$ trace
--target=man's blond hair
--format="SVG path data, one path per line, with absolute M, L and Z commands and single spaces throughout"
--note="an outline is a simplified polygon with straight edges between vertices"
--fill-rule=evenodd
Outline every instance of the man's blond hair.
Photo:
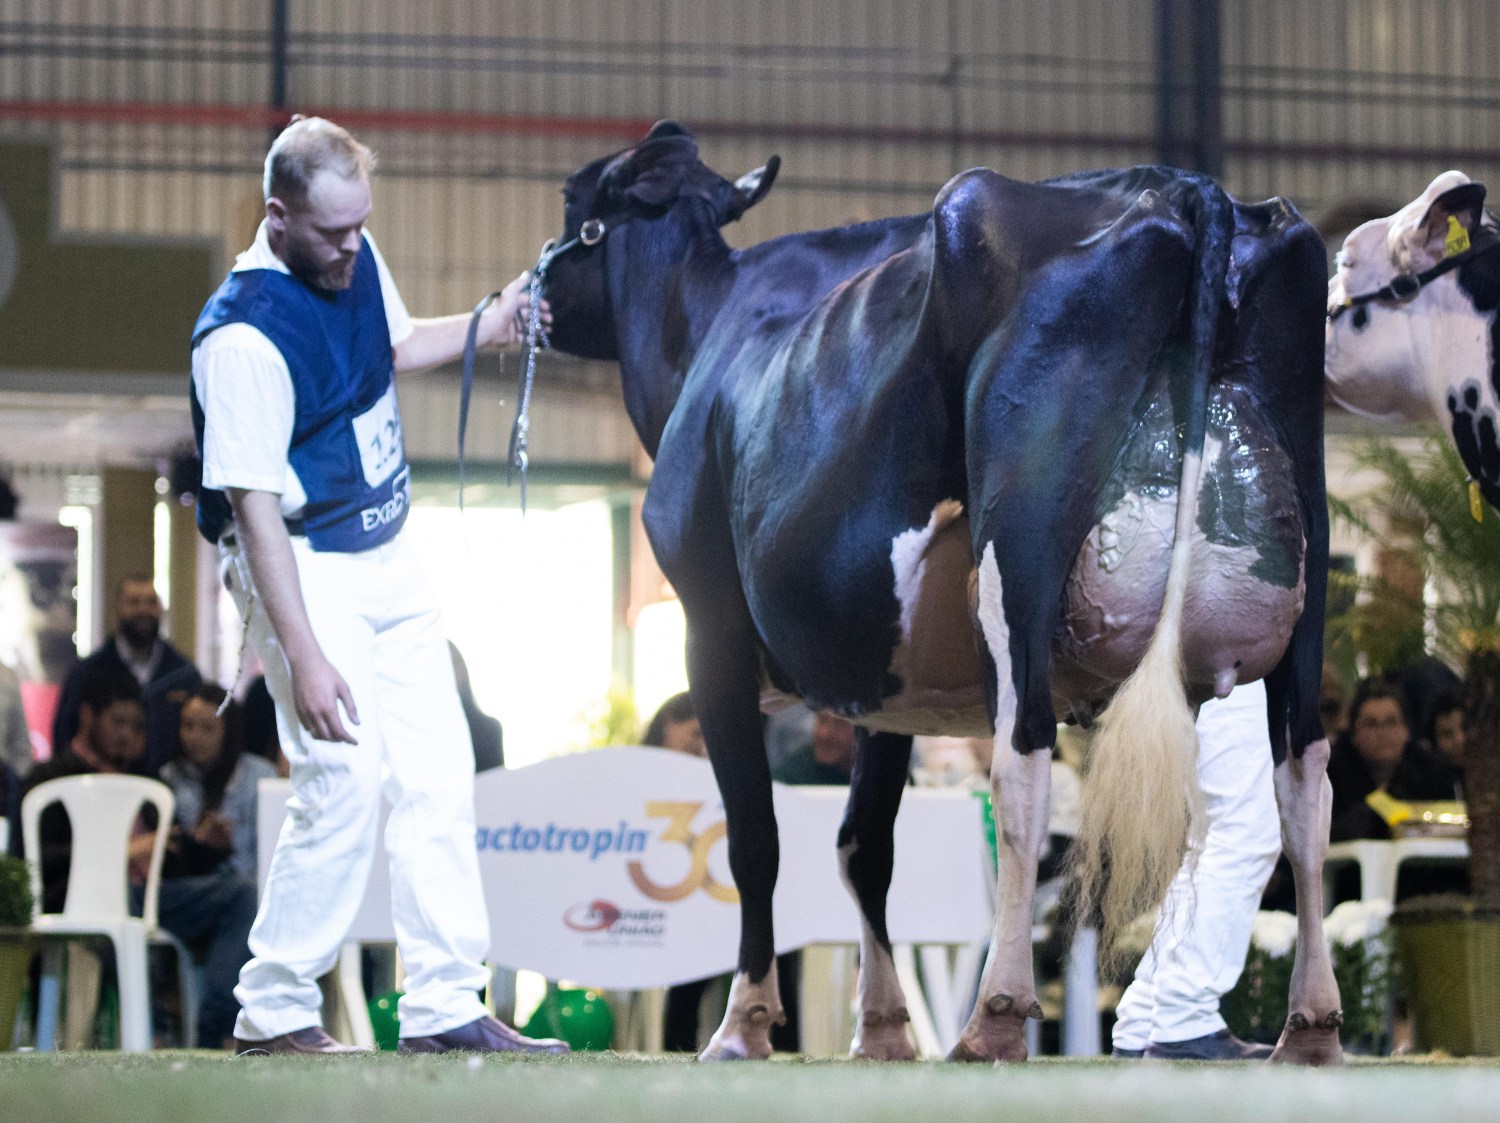
M 375 157 L 371 150 L 340 126 L 322 118 L 296 118 L 272 143 L 265 162 L 263 184 L 265 199 L 277 198 L 290 207 L 305 203 L 311 179 L 320 171 L 331 171 L 345 178 L 368 174 L 374 169 Z

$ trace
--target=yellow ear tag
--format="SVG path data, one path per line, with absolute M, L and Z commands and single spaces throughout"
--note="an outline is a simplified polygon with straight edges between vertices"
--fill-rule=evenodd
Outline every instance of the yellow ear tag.
M 1479 485 L 1477 481 L 1471 478 L 1468 482 L 1468 490 L 1469 506 L 1471 515 L 1476 522 L 1483 522 L 1483 504 Z
M 1445 257 L 1452 257 L 1469 249 L 1471 244 L 1467 229 L 1458 220 L 1455 216 L 1449 215 L 1447 219 L 1447 233 L 1445 239 Z

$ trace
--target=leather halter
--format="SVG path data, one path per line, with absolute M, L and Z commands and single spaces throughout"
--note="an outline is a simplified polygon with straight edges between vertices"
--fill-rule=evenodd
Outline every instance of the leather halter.
M 1386 285 L 1375 291 L 1345 298 L 1343 302 L 1327 312 L 1328 323 L 1335 322 L 1346 310 L 1375 302 L 1386 302 L 1396 304 L 1408 303 L 1416 297 L 1424 287 L 1440 276 L 1500 246 L 1500 238 L 1493 238 L 1481 245 L 1477 245 L 1442 260 L 1428 269 L 1419 273 L 1407 271 L 1399 273 Z

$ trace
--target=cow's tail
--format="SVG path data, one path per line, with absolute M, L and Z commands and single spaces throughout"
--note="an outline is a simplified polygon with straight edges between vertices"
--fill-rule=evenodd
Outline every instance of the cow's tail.
M 1160 905 L 1186 854 L 1195 853 L 1204 828 L 1203 797 L 1196 774 L 1198 744 L 1193 713 L 1186 696 L 1182 658 L 1181 626 L 1190 568 L 1192 536 L 1201 482 L 1209 387 L 1219 311 L 1224 298 L 1234 218 L 1231 201 L 1211 179 L 1191 177 L 1196 249 L 1191 294 L 1191 354 L 1187 385 L 1173 388 L 1182 407 L 1183 457 L 1172 552 L 1160 620 L 1143 660 L 1110 702 L 1092 746 L 1083 797 L 1080 834 L 1072 846 L 1074 884 L 1086 916 L 1090 905 L 1096 910 L 1105 961 L 1120 959 L 1119 937 L 1134 920 Z

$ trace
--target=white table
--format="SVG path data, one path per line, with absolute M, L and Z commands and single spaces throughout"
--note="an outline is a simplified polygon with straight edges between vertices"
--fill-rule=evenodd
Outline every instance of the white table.
M 1391 840 L 1356 840 L 1331 844 L 1325 860 L 1323 874 L 1325 907 L 1331 907 L 1333 892 L 1333 867 L 1352 862 L 1358 865 L 1361 879 L 1361 899 L 1366 901 L 1380 899 L 1394 903 L 1400 866 L 1407 862 L 1446 864 L 1466 862 L 1469 855 L 1467 840 L 1462 838 L 1411 837 Z

